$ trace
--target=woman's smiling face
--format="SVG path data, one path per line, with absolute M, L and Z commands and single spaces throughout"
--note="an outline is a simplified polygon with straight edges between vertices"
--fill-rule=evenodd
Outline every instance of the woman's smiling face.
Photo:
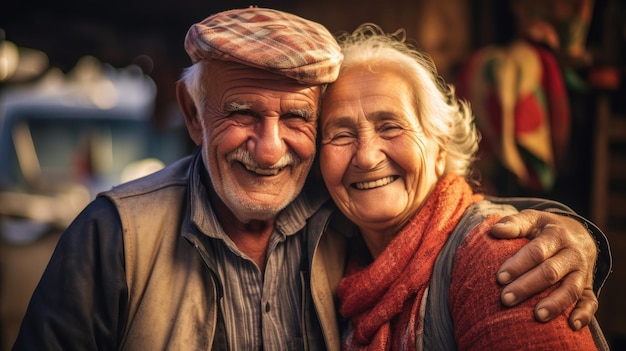
M 399 71 L 388 65 L 377 65 L 375 71 L 358 66 L 343 71 L 336 82 L 329 87 L 322 101 L 320 166 L 324 180 L 335 202 L 343 213 L 360 227 L 362 232 L 371 230 L 383 234 L 393 235 L 405 225 L 417 212 L 444 170 L 445 154 L 435 142 L 424 133 L 416 114 L 416 101 L 410 84 Z

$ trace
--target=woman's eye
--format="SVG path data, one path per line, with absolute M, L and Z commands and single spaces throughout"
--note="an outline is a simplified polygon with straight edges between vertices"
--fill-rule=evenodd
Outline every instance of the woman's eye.
M 402 127 L 396 124 L 384 124 L 378 128 L 378 132 L 379 132 L 381 136 L 389 138 L 394 137 L 398 135 L 403 131 Z
M 351 133 L 345 132 L 341 132 L 343 133 L 337 133 L 333 134 L 329 137 L 324 139 L 325 140 L 324 144 L 343 145 L 347 145 L 353 143 L 356 139 L 355 135 Z

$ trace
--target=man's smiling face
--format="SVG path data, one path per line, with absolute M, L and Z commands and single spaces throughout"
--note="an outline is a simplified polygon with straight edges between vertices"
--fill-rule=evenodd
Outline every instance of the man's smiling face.
M 207 99 L 201 112 L 203 157 L 216 193 L 241 222 L 271 219 L 300 193 L 314 159 L 318 108 L 320 87 L 300 84 L 293 80 L 273 73 L 230 62 L 213 62 L 208 68 L 206 85 Z

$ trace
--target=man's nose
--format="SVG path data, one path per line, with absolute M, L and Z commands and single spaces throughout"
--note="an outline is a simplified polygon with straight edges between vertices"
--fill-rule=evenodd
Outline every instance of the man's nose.
M 252 140 L 251 150 L 257 163 L 258 163 L 262 166 L 271 166 L 275 164 L 283 157 L 286 152 L 286 147 L 281 134 L 280 121 L 277 119 L 264 119 L 257 127 L 255 131 L 255 136 Z

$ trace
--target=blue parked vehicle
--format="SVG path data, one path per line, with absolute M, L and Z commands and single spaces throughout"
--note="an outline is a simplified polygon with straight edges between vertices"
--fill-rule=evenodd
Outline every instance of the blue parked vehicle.
M 53 69 L 35 83 L 4 87 L 0 98 L 0 237 L 9 243 L 29 242 L 50 231 L 64 229 L 97 193 L 120 183 L 155 171 L 186 153 L 186 142 L 179 128 L 166 131 L 156 129 L 151 121 L 156 93 L 155 83 L 137 67 L 115 69 L 87 56 L 67 75 Z

